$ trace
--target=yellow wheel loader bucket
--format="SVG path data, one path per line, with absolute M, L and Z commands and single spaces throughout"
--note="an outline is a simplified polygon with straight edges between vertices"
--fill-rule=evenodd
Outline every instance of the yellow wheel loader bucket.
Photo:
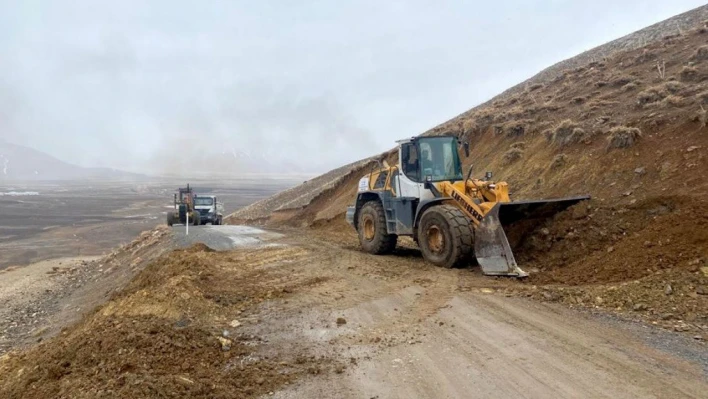
M 505 230 L 519 222 L 539 221 L 550 217 L 581 201 L 589 199 L 588 196 L 561 199 L 497 203 L 485 216 L 475 230 L 475 256 L 484 274 L 488 275 L 522 277 L 529 276 L 516 263 L 508 237 Z

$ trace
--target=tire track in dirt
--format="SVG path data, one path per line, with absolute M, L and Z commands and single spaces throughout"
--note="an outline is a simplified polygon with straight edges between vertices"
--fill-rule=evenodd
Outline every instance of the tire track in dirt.
M 486 287 L 505 288 L 505 281 L 486 278 L 468 270 L 447 270 L 429 266 L 405 250 L 396 256 L 370 256 L 335 241 L 298 244 L 295 239 L 291 245 L 304 245 L 311 253 L 299 261 L 309 272 L 328 276 L 326 281 L 306 292 L 285 309 L 297 313 L 288 315 L 289 336 L 319 347 L 322 352 L 341 359 L 352 358 L 352 365 L 341 373 L 305 380 L 275 395 L 282 398 L 310 397 L 377 398 L 442 397 L 605 397 L 609 398 L 670 397 L 699 398 L 708 386 L 708 379 L 698 363 L 652 347 L 626 332 L 610 326 L 593 316 L 586 316 L 561 307 L 493 294 L 481 294 L 478 289 Z M 345 319 L 347 324 L 335 325 L 337 317 Z M 302 303 L 307 303 L 306 311 L 295 311 Z M 693 346 L 693 353 L 700 353 L 700 346 Z
M 328 311 L 331 319 L 336 318 L 335 314 L 370 330 L 372 335 L 384 335 L 391 330 L 396 330 L 416 323 L 433 315 L 451 300 L 458 288 L 459 272 L 454 270 L 442 270 L 426 264 L 420 259 L 397 256 L 374 257 L 357 250 L 343 249 L 335 244 L 326 242 L 319 242 L 311 247 L 313 254 L 321 253 L 308 262 L 329 264 L 328 284 L 324 290 L 329 293 L 334 292 L 335 301 L 320 306 Z M 361 316 L 370 313 L 378 314 L 383 321 L 375 323 L 370 322 L 378 317 Z

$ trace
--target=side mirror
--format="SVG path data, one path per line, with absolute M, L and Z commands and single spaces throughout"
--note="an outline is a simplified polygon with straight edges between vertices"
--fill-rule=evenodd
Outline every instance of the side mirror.
M 469 142 L 464 142 L 463 145 L 464 150 L 465 154 L 465 157 L 469 157 L 470 153 L 469 144 Z

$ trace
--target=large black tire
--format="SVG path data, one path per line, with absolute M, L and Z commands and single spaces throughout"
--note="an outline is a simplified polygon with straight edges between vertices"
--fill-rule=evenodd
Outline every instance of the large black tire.
M 458 207 L 451 205 L 435 205 L 425 211 L 418 226 L 418 243 L 424 258 L 435 265 L 447 268 L 463 266 L 470 259 L 474 246 L 474 235 L 471 221 Z
M 167 212 L 167 225 L 171 227 L 174 223 L 174 213 L 172 212 Z
M 386 222 L 384 210 L 380 202 L 376 201 L 370 201 L 365 203 L 359 211 L 358 220 L 358 232 L 360 244 L 365 251 L 372 254 L 384 254 L 392 252 L 395 249 L 397 241 L 397 235 L 387 233 Z
M 192 213 L 193 225 L 195 226 L 199 226 L 201 221 L 201 217 L 197 211 L 196 211 Z

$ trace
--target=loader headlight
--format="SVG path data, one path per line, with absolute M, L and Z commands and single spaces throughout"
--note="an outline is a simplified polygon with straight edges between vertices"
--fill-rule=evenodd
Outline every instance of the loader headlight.
M 495 189 L 496 187 L 496 185 L 494 184 L 489 184 L 488 187 L 490 189 Z

